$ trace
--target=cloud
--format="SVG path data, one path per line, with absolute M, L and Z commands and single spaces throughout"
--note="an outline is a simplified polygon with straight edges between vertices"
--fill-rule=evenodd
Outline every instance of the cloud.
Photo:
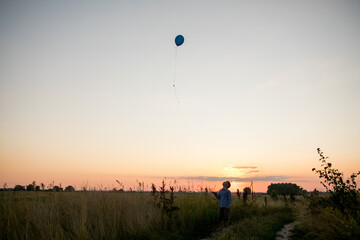
M 292 179 L 292 177 L 280 175 L 278 176 L 264 176 L 244 177 L 224 177 L 204 176 L 192 176 L 172 177 L 166 177 L 169 179 L 173 179 L 192 180 L 197 180 L 214 182 L 219 181 L 225 181 L 227 180 L 240 182 L 253 181 L 268 181 L 281 182 L 288 181 Z
M 258 173 L 260 171 L 256 168 L 259 168 L 256 166 L 232 166 L 231 168 L 238 170 L 246 174 Z
M 238 169 L 257 169 L 257 166 L 233 166 L 233 168 Z

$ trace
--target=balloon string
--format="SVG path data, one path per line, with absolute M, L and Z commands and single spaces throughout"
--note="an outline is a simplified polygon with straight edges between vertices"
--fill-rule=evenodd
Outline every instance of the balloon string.
M 176 87 L 176 71 L 177 55 L 177 47 L 175 47 L 175 51 L 174 66 L 174 72 L 173 87 L 175 96 L 178 103 L 179 103 L 179 100 L 177 96 Z

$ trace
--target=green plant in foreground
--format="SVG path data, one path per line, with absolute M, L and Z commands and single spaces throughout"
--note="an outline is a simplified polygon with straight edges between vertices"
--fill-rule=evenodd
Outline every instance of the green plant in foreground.
M 318 174 L 322 184 L 328 192 L 325 194 L 320 194 L 316 189 L 311 193 L 311 197 L 309 199 L 309 207 L 303 209 L 303 213 L 301 217 L 301 223 L 295 229 L 293 239 L 301 240 L 314 239 L 324 239 L 328 240 L 335 239 L 347 239 L 351 240 L 360 239 L 360 194 L 356 182 L 356 178 L 360 173 L 360 172 L 354 173 L 347 179 L 345 179 L 343 173 L 333 167 L 331 163 L 327 161 L 328 157 L 325 157 L 319 147 L 317 150 L 319 155 L 322 169 L 313 168 L 312 171 Z
M 319 178 L 324 179 L 320 182 L 330 194 L 330 197 L 328 203 L 334 208 L 339 209 L 343 213 L 351 216 L 360 221 L 360 215 L 358 210 L 360 206 L 360 203 L 357 197 L 358 192 L 359 194 L 359 189 L 357 189 L 356 176 L 360 175 L 360 171 L 352 174 L 349 178 L 345 180 L 343 174 L 339 170 L 332 167 L 332 164 L 326 161 L 327 157 L 324 156 L 322 151 L 318 148 L 317 150 L 320 157 L 319 161 L 321 161 L 323 169 L 318 170 L 314 168 L 311 170 L 316 172 L 315 173 L 319 174 Z
M 345 182 L 344 179 L 343 173 L 342 173 L 337 169 L 332 168 L 332 164 L 327 162 L 328 157 L 324 156 L 322 151 L 321 151 L 319 147 L 317 150 L 320 157 L 319 161 L 321 161 L 323 169 L 318 170 L 314 167 L 312 170 L 319 174 L 319 178 L 323 178 L 324 180 L 320 182 L 330 193 L 334 193 L 355 192 L 359 192 L 359 189 L 357 189 L 357 184 L 355 179 L 359 174 L 360 176 L 360 171 L 356 172 L 358 173 L 353 173 Z
M 168 197 L 166 196 L 166 192 L 168 192 L 165 188 L 166 184 L 164 180 L 162 181 L 162 185 L 159 192 L 156 191 L 156 188 L 154 184 L 152 184 L 152 189 L 151 194 L 158 207 L 159 207 L 170 216 L 171 216 L 174 211 L 179 210 L 179 207 L 174 206 L 175 197 L 174 194 L 174 187 L 172 186 L 170 186 L 170 196 Z

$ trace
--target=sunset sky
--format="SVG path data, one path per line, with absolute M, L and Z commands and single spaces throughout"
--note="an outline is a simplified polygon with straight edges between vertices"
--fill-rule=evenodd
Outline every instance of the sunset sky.
M 28 184 L 34 181 L 48 185 L 52 181 L 63 186 L 72 185 L 79 189 L 84 185 L 101 188 L 119 187 L 115 180 L 122 182 L 127 189 L 136 187 L 136 181 L 159 184 L 163 178 L 185 186 L 221 188 L 221 181 L 230 179 L 233 184 L 232 191 L 247 186 L 254 180 L 255 190 L 264 192 L 271 182 L 294 182 L 308 190 L 321 187 L 318 178 L 310 169 L 321 166 L 316 149 L 320 147 L 331 162 L 347 176 L 360 169 L 360 1 L 217 1 L 172 0 L 154 1 L 22 1 L 0 0 L 0 184 L 12 187 L 16 184 Z M 185 38 L 184 44 L 176 49 L 174 38 L 181 33 Z M 176 85 L 177 102 L 173 86 L 175 69 Z

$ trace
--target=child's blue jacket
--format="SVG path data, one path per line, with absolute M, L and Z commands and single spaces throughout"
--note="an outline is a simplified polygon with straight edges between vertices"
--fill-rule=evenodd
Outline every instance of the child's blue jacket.
M 232 201 L 231 197 L 231 193 L 228 189 L 224 188 L 220 190 L 216 196 L 216 198 L 220 200 L 219 203 L 219 207 L 222 208 L 230 207 Z

